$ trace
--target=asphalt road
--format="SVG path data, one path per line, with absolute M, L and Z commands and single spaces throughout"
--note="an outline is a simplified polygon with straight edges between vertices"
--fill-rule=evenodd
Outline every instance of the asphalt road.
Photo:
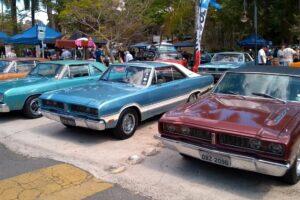
M 17 114 L 0 115 L 0 142 L 4 144 L 13 151 L 26 156 L 50 159 L 70 164 L 86 171 L 93 175 L 97 178 L 124 188 L 126 192 L 122 193 L 122 189 L 116 191 L 112 188 L 99 193 L 97 195 L 107 194 L 106 198 L 111 199 L 125 199 L 126 195 L 139 194 L 138 198 L 147 197 L 160 200 L 191 200 L 212 199 L 216 200 L 249 199 L 268 199 L 272 200 L 293 199 L 300 199 L 300 183 L 294 186 L 289 186 L 281 182 L 277 178 L 249 172 L 217 166 L 192 159 L 184 159 L 177 153 L 161 147 L 159 142 L 153 137 L 157 132 L 157 118 L 148 121 L 140 126 L 134 137 L 124 141 L 119 141 L 115 140 L 106 132 L 100 132 L 82 129 L 68 129 L 58 123 L 43 118 L 35 120 L 27 120 Z M 142 162 L 134 165 L 128 161 L 128 158 L 134 155 L 144 159 Z M 113 167 L 117 167 L 115 172 L 107 170 Z M 104 199 L 106 197 L 94 196 L 95 199 Z M 151 156 L 144 156 L 149 153 L 155 154 Z
M 41 158 L 31 158 L 27 156 L 23 156 L 15 153 L 3 146 L 5 145 L 0 144 L 0 199 L 4 200 L 9 199 L 15 199 L 10 197 L 12 197 L 18 193 L 20 199 L 34 199 L 35 193 L 27 193 L 27 198 L 21 195 L 26 193 L 24 191 L 20 192 L 15 184 L 10 184 L 16 182 L 19 184 L 24 184 L 24 180 L 29 181 L 30 177 L 34 177 L 35 180 L 30 183 L 32 187 L 30 190 L 34 189 L 46 193 L 54 187 L 38 187 L 41 185 L 52 185 L 54 184 L 45 178 L 45 173 L 40 172 L 46 169 L 51 169 L 53 173 L 55 167 L 59 167 L 59 171 L 63 173 L 68 173 L 63 170 L 64 166 L 68 166 L 68 171 L 73 168 L 78 172 L 76 173 L 73 172 L 71 176 L 78 176 L 78 173 L 88 173 L 81 170 L 63 163 L 49 159 Z M 131 192 L 117 185 L 104 182 L 102 185 L 97 185 L 101 192 L 94 192 L 92 189 L 89 193 L 85 190 L 82 194 L 76 194 L 75 199 L 82 197 L 87 200 L 145 200 L 150 199 L 138 195 Z M 75 192 L 70 188 L 74 187 L 77 191 L 79 189 L 75 185 L 68 188 L 68 193 Z M 48 199 L 58 199 L 57 196 L 49 195 Z M 64 177 L 69 180 L 70 176 L 69 176 Z M 26 187 L 29 187 L 28 181 Z M 91 193 L 93 194 L 89 196 L 90 192 Z M 38 199 L 44 199 L 43 197 Z M 6 190 L 8 188 L 11 190 Z

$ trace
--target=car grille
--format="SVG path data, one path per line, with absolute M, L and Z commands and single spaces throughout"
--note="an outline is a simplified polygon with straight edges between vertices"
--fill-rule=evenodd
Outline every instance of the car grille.
M 96 117 L 98 116 L 98 109 L 86 107 L 87 106 L 74 105 L 70 105 L 70 110 L 73 112 L 79 113 L 86 114 Z
M 219 141 L 221 145 L 225 145 L 237 147 L 250 149 L 250 139 L 248 138 L 236 136 L 220 134 L 219 137 Z
M 51 108 L 59 109 L 63 110 L 64 108 L 64 104 L 60 102 L 49 100 L 42 100 L 43 107 L 44 106 Z
M 209 143 L 212 139 L 212 135 L 211 132 L 204 130 L 191 127 L 175 125 L 168 124 L 164 124 L 163 126 L 163 130 L 164 132 L 175 133 L 175 134 L 187 136 L 192 137 L 203 140 L 209 141 Z M 174 127 L 173 130 L 170 130 L 168 126 L 170 126 Z

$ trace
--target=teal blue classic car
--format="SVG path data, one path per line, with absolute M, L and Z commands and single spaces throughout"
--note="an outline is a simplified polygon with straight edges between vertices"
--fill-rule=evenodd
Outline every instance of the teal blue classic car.
M 40 110 L 38 98 L 43 93 L 55 90 L 88 84 L 89 83 L 98 80 L 100 76 L 106 70 L 105 66 L 99 63 L 87 61 L 74 61 L 71 60 L 67 61 L 55 61 L 39 63 L 25 78 L 0 82 L 0 113 L 5 113 L 7 112 L 21 110 L 27 118 L 37 118 L 42 116 Z
M 210 63 L 206 63 L 202 65 L 199 66 L 199 73 L 201 73 L 210 74 L 214 76 L 216 80 L 220 78 L 223 73 L 228 70 L 234 69 L 242 67 L 254 66 L 255 62 L 251 56 L 247 53 L 239 52 L 219 52 L 221 53 L 216 53 L 212 58 Z
M 41 109 L 44 116 L 50 119 L 60 122 L 68 127 L 72 127 L 77 126 L 97 130 L 113 129 L 114 136 L 119 139 L 127 139 L 133 135 L 139 123 L 149 118 L 163 113 L 182 103 L 193 102 L 202 94 L 211 88 L 213 83 L 213 77 L 209 75 L 202 76 L 191 71 L 181 65 L 172 63 L 150 62 L 132 62 L 132 63 L 113 65 L 102 75 L 99 81 L 83 86 L 66 89 L 43 94 L 40 98 L 41 100 Z

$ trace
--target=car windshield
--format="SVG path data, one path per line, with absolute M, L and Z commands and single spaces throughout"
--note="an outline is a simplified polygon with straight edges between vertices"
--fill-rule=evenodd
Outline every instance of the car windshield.
M 6 72 L 5 71 L 5 69 L 9 66 L 11 62 L 2 60 L 1 62 L 0 60 L 0 73 Z
M 238 95 L 267 98 L 278 99 L 285 101 L 300 101 L 300 77 L 295 76 L 281 75 L 277 75 L 254 73 L 241 73 L 227 72 L 224 76 L 220 82 L 215 89 L 214 93 Z
M 232 54 L 218 53 L 220 54 L 215 54 L 212 59 L 211 62 L 214 63 L 232 63 L 243 62 L 243 55 L 241 54 Z
M 28 74 L 31 76 L 40 76 L 49 78 L 53 78 L 60 74 L 61 70 L 63 69 L 63 65 L 56 64 L 50 63 L 40 63 Z
M 173 59 L 177 60 L 182 59 L 182 55 L 179 53 L 173 52 L 175 53 L 163 53 L 159 54 L 159 57 L 157 58 L 162 59 Z
M 177 51 L 175 47 L 171 45 L 160 45 L 156 47 L 159 52 L 176 52 Z
M 151 72 L 151 68 L 140 67 L 132 66 L 111 66 L 105 73 L 101 78 L 100 80 L 109 81 L 114 82 L 131 84 L 137 86 L 146 86 L 148 82 Z

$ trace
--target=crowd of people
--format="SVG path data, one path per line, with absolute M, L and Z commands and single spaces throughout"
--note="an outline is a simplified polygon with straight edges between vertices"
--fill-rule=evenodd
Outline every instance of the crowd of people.
M 257 56 L 258 64 L 261 65 L 272 65 L 276 66 L 278 65 L 285 66 L 289 66 L 291 63 L 296 62 L 300 62 L 300 47 L 294 47 L 293 49 L 291 45 L 283 45 L 279 48 L 273 48 L 273 49 L 267 46 L 263 46 L 258 52 L 258 58 Z

